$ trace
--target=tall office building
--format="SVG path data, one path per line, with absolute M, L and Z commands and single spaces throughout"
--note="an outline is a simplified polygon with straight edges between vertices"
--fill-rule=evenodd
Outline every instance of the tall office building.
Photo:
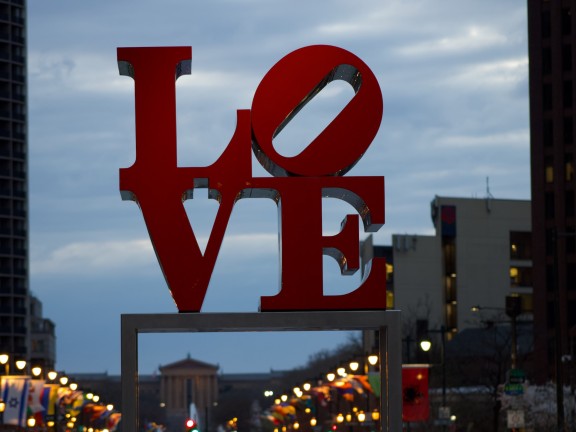
M 28 279 L 28 233 L 27 210 L 27 115 L 26 92 L 26 39 L 25 0 L 12 0 L 0 2 L 0 352 L 9 354 L 12 363 L 19 358 L 29 359 L 30 325 Z
M 532 196 L 534 283 L 534 306 L 535 355 L 537 378 L 540 382 L 555 377 L 557 366 L 556 359 L 568 359 L 567 355 L 576 345 L 576 190 L 575 164 L 576 152 L 574 129 L 576 68 L 574 63 L 576 44 L 576 0 L 528 0 L 528 20 L 529 52 Z

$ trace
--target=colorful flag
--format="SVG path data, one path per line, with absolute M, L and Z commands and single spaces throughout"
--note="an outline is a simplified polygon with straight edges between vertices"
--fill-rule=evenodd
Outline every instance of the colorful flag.
M 117 426 L 121 419 L 121 414 L 119 413 L 111 413 L 107 423 L 107 427 L 111 432 L 115 431 Z M 160 428 L 156 429 L 160 431 Z
M 45 391 L 43 396 L 42 403 L 45 409 L 46 415 L 46 420 L 54 420 L 55 418 L 56 411 L 55 411 L 58 400 L 58 391 L 59 385 L 55 384 L 45 384 Z
M 402 413 L 404 422 L 415 422 L 428 420 L 430 412 L 430 405 L 428 387 L 428 367 L 408 367 L 404 366 L 402 370 L 403 406 Z
M 22 427 L 26 426 L 27 405 L 28 397 L 29 383 L 30 379 L 28 377 L 20 376 L 5 376 L 1 378 L 2 398 L 5 402 L 6 406 L 3 417 L 4 424 L 16 425 Z
M 43 392 L 45 381 L 33 379 L 29 381 L 28 404 L 28 410 L 31 414 L 35 414 L 36 412 L 44 410 L 44 407 L 42 406 L 41 399 Z
M 368 375 L 368 382 L 374 394 L 378 397 L 380 397 L 381 387 L 381 382 L 380 373 L 378 372 L 369 372 Z

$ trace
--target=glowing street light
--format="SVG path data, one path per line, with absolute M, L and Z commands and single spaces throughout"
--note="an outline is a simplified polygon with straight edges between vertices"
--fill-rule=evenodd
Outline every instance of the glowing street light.
M 26 367 L 26 360 L 17 360 L 15 363 L 17 369 L 21 371 Z

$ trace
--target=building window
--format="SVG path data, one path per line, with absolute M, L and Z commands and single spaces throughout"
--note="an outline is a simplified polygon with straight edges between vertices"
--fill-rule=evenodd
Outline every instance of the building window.
M 514 260 L 530 260 L 532 257 L 532 236 L 531 232 L 511 231 L 510 234 L 510 258 Z
M 572 69 L 572 54 L 571 45 L 563 45 L 562 50 L 562 67 L 564 71 L 571 71 Z
M 547 320 L 547 327 L 550 328 L 554 328 L 555 324 L 555 309 L 554 304 L 552 301 L 548 301 L 547 304 L 547 314 L 546 312 Z
M 574 178 L 574 164 L 573 155 L 571 154 L 566 154 L 565 157 L 565 181 L 568 182 L 572 181 Z
M 546 157 L 545 160 L 545 182 L 548 183 L 553 183 L 554 179 L 554 174 L 553 161 L 552 157 Z
M 576 326 L 576 314 L 572 311 L 576 310 L 576 301 L 572 300 L 569 300 L 566 305 L 566 314 L 568 325 L 569 330 L 575 326 Z
M 544 119 L 543 126 L 543 144 L 547 147 L 552 146 L 553 142 L 553 123 L 551 119 Z
M 564 117 L 563 121 L 564 137 L 564 143 L 569 144 L 573 142 L 573 125 L 572 118 L 570 117 Z
M 565 192 L 565 216 L 568 217 L 573 217 L 575 213 L 575 208 L 574 210 L 575 203 L 574 196 L 574 192 L 569 190 Z
M 389 282 L 393 282 L 394 271 L 394 267 L 392 264 L 386 263 L 386 281 Z
M 552 61 L 551 50 L 549 47 L 545 47 L 542 51 L 542 73 L 544 76 L 549 75 L 552 71 Z
M 576 264 L 572 263 L 567 263 L 566 266 L 566 286 L 568 290 L 576 290 Z
M 554 288 L 554 279 L 555 281 L 553 266 L 547 264 L 546 269 L 546 291 L 549 292 L 553 292 Z
M 510 285 L 513 287 L 532 287 L 532 267 L 517 267 L 513 266 L 509 268 L 510 280 Z
M 563 8 L 561 12 L 561 25 L 562 35 L 569 35 L 571 32 L 571 9 L 569 8 Z
M 541 19 L 541 33 L 543 38 L 547 38 L 550 37 L 551 33 L 551 28 L 550 11 L 547 10 L 542 12 Z
M 572 89 L 572 81 L 568 80 L 563 82 L 563 104 L 565 108 L 571 108 L 573 104 Z
M 544 207 L 545 214 L 545 218 L 550 219 L 550 218 L 554 218 L 555 214 L 554 195 L 552 192 L 549 192 L 545 193 L 545 209 Z
M 543 85 L 543 90 L 542 97 L 543 109 L 544 111 L 548 111 L 552 109 L 553 104 L 552 93 L 552 85 L 548 83 L 547 83 Z

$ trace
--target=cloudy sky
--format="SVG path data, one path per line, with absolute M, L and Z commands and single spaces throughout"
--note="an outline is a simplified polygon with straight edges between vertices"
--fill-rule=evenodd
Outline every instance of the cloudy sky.
M 103 0 L 95 2 L 28 0 L 30 195 L 30 254 L 31 290 L 44 302 L 44 314 L 57 324 L 57 367 L 68 372 L 120 372 L 120 315 L 124 313 L 172 313 L 176 311 L 156 260 L 137 204 L 121 200 L 118 188 L 118 168 L 131 166 L 135 157 L 133 80 L 117 74 L 116 47 L 185 45 L 193 47 L 192 74 L 178 79 L 178 157 L 180 166 L 204 166 L 214 161 L 227 145 L 235 128 L 236 109 L 250 109 L 255 89 L 268 70 L 285 55 L 300 47 L 316 44 L 336 45 L 352 52 L 366 62 L 378 78 L 384 98 L 384 116 L 379 133 L 361 162 L 348 174 L 386 176 L 386 224 L 375 236 L 376 243 L 390 244 L 392 233 L 433 233 L 428 206 L 434 196 L 485 197 L 487 177 L 494 198 L 528 199 L 530 195 L 526 3 L 510 0 L 463 1 L 459 0 L 370 0 L 350 1 L 192 0 Z M 277 211 L 270 200 L 243 200 L 235 207 L 204 304 L 203 312 L 257 312 L 260 296 L 278 292 Z M 278 370 L 304 364 L 310 353 L 339 344 L 348 334 L 331 334 L 153 335 L 141 336 L 140 369 L 144 374 L 187 355 L 220 365 L 225 372 Z M 351 87 L 341 82 L 330 84 L 279 138 L 278 146 L 301 148 L 326 125 L 352 95 Z M 201 194 L 185 204 L 202 244 L 208 235 L 216 203 Z M 340 277 L 335 262 L 325 259 L 325 293 L 339 294 L 356 288 L 360 276 Z M 350 207 L 326 199 L 324 222 L 326 233 L 334 232 Z M 254 160 L 254 173 L 264 173 Z

